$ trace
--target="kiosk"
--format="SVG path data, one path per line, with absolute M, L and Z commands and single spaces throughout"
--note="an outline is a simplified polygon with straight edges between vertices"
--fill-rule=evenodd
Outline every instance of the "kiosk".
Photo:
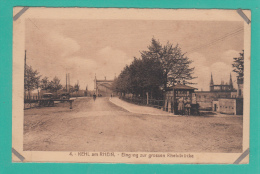
M 192 94 L 195 94 L 194 91 L 196 88 L 191 87 L 183 84 L 178 83 L 172 87 L 167 89 L 165 93 L 165 98 L 164 96 L 165 103 L 164 110 L 174 114 L 177 115 L 197 115 L 198 113 L 198 105 L 196 102 L 196 98 L 195 100 L 192 98 L 196 97 Z

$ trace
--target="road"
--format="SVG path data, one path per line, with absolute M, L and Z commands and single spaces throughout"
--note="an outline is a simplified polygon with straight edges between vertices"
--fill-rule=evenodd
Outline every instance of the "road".
M 25 110 L 24 123 L 24 151 L 113 151 L 118 152 L 122 151 L 131 152 L 242 152 L 242 117 L 237 116 L 221 117 L 208 117 L 182 116 L 178 117 L 154 115 L 140 115 L 131 113 L 113 104 L 106 98 L 99 98 L 95 101 L 91 98 L 78 98 L 74 103 L 73 109 L 70 110 L 67 103 L 61 103 L 54 107 L 37 108 Z

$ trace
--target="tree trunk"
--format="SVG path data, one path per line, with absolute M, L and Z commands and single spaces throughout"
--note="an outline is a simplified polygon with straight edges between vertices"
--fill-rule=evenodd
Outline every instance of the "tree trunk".
M 167 71 L 164 76 L 164 89 L 166 92 L 167 86 Z
M 29 103 L 31 109 L 31 104 L 30 91 L 28 87 L 28 91 Z

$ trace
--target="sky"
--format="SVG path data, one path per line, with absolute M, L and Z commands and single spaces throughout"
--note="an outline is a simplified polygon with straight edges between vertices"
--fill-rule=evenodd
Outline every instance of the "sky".
M 70 83 L 73 85 L 79 81 L 80 88 L 85 89 L 87 85 L 89 90 L 94 89 L 94 79 L 96 74 L 97 79 L 114 79 L 115 75 L 118 76 L 124 67 L 132 62 L 135 57 L 140 57 L 140 51 L 147 50 L 147 46 L 150 45 L 152 37 L 159 40 L 161 44 L 165 45 L 168 41 L 174 45 L 178 44 L 182 51 L 194 62 L 190 65 L 195 68 L 194 74 L 197 78 L 192 81 L 197 89 L 205 91 L 209 90 L 210 77 L 212 73 L 215 84 L 220 84 L 221 80 L 225 82 L 229 82 L 229 77 L 231 72 L 235 88 L 237 87 L 236 82 L 236 74 L 232 72 L 232 63 L 234 57 L 238 57 L 240 52 L 242 52 L 244 43 L 243 30 L 243 22 L 221 21 L 185 21 L 163 20 L 107 20 L 72 19 L 68 20 L 64 19 L 43 19 L 27 18 L 26 25 L 25 48 L 27 52 L 27 64 L 39 71 L 42 76 L 47 76 L 51 80 L 55 76 L 61 79 L 61 84 L 65 86 L 66 80 L 66 73 L 70 73 Z

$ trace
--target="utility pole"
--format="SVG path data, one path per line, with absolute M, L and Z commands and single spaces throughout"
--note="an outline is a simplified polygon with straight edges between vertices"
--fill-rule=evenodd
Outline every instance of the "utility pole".
M 70 73 L 68 73 L 68 78 L 69 90 L 69 95 L 70 93 Z
M 77 80 L 77 95 L 79 98 L 79 80 Z
M 67 89 L 67 72 L 66 75 L 66 92 L 68 92 Z
M 26 49 L 25 52 L 25 56 L 24 60 L 25 58 L 24 71 L 24 83 L 25 83 L 26 77 Z M 26 98 L 26 95 L 25 84 L 24 85 L 24 102 Z M 25 108 L 25 102 L 24 104 L 24 110 Z

